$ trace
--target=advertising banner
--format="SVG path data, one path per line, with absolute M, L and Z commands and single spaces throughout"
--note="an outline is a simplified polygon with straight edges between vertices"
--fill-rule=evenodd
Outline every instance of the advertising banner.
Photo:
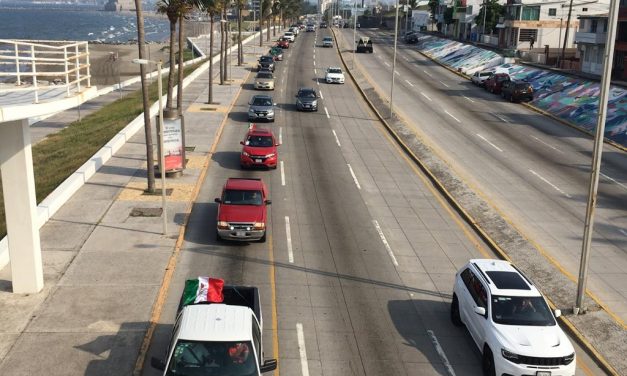
M 183 163 L 184 153 L 183 138 L 181 122 L 181 118 L 173 119 L 166 119 L 164 121 L 163 150 L 165 162 L 165 173 L 183 170 Z

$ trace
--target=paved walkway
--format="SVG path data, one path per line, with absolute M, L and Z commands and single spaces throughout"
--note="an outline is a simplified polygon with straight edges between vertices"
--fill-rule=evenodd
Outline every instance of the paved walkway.
M 145 150 L 143 132 L 139 132 L 84 186 L 71 198 L 41 230 L 45 285 L 41 293 L 30 295 L 11 294 L 10 271 L 8 266 L 0 271 L 0 374 L 4 376 L 15 375 L 130 375 L 134 369 L 139 348 L 149 324 L 153 305 L 182 224 L 191 207 L 194 189 L 208 160 L 217 132 L 239 91 L 240 84 L 250 72 L 249 67 L 232 65 L 231 70 L 233 81 L 231 85 L 214 85 L 214 100 L 219 106 L 207 106 L 208 76 L 204 73 L 186 88 L 184 100 L 187 146 L 194 149 L 187 152 L 187 169 L 181 178 L 168 180 L 166 187 L 173 190 L 168 199 L 168 232 L 162 236 L 162 217 L 135 217 L 130 215 L 134 208 L 160 208 L 160 197 L 142 196 L 146 183 Z M 246 47 L 247 61 L 251 62 L 268 47 Z M 64 126 L 62 119 L 75 120 L 76 109 L 57 116 L 58 129 Z M 236 64 L 235 52 L 231 61 Z

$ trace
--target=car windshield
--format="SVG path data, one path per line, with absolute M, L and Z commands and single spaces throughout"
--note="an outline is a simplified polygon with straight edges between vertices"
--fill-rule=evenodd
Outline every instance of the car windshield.
M 298 96 L 300 98 L 316 98 L 316 95 L 314 91 L 308 90 L 302 90 L 304 91 L 299 91 Z
M 291 36 L 294 34 L 291 32 L 285 32 L 284 35 L 287 36 Z
M 252 102 L 252 105 L 255 106 L 271 106 L 273 105 L 272 100 L 271 98 L 265 97 L 255 97 Z
M 552 326 L 556 324 L 552 313 L 542 297 L 531 297 L 525 296 L 521 297 L 515 296 L 492 296 L 492 318 L 495 323 L 506 325 L 533 326 Z
M 211 376 L 215 375 L 244 376 L 250 376 L 257 375 L 257 367 L 251 342 L 206 342 L 179 340 L 174 348 L 171 359 L 169 363 L 166 375 L 171 376 L 181 375 L 188 376 Z
M 272 137 L 268 136 L 249 136 L 245 144 L 248 146 L 257 147 L 271 147 L 273 146 L 273 142 Z
M 527 89 L 529 85 L 528 83 L 518 83 L 515 85 L 515 89 Z
M 254 205 L 259 206 L 263 204 L 262 196 L 261 191 L 257 190 L 239 190 L 229 189 L 224 192 L 224 196 L 222 202 L 229 205 Z
M 273 77 L 272 73 L 268 73 L 262 72 L 264 73 L 259 73 L 257 74 L 257 78 L 262 79 L 272 79 Z
M 329 68 L 328 71 L 328 73 L 337 74 L 341 74 L 342 72 L 342 70 L 338 68 Z
M 260 58 L 260 62 L 273 62 L 273 57 L 271 56 L 263 56 Z

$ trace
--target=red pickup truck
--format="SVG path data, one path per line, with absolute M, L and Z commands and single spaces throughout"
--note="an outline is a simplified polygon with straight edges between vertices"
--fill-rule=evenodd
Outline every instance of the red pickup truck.
M 217 240 L 223 239 L 241 241 L 255 241 L 266 242 L 267 205 L 271 205 L 271 200 L 268 199 L 268 192 L 267 188 L 261 179 L 247 178 L 229 178 L 223 187 L 222 196 L 214 201 L 219 204 L 217 218 Z

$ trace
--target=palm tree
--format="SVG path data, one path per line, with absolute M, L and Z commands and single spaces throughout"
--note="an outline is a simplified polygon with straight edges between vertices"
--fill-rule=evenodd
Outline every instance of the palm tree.
M 177 109 L 180 116 L 183 111 L 182 105 L 183 97 L 183 89 L 184 69 L 183 71 L 184 55 L 183 51 L 184 47 L 183 39 L 184 33 L 184 21 L 187 15 L 197 4 L 197 0 L 181 0 L 179 12 L 179 21 L 178 44 L 178 74 L 177 97 Z
M 146 67 L 144 64 L 140 64 L 140 68 L 142 92 L 146 149 L 147 157 L 147 187 L 146 192 L 151 193 L 155 193 L 155 181 L 153 155 L 152 132 L 151 127 L 150 106 L 148 92 L 148 83 L 146 77 Z M 142 9 L 142 0 L 135 0 L 138 36 L 139 59 L 145 59 L 146 55 L 145 46 L 145 38 L 144 23 Z
M 212 62 L 214 42 L 214 22 L 216 15 L 220 13 L 220 7 L 221 3 L 217 0 L 198 0 L 198 5 L 201 10 L 207 13 L 210 17 L 210 35 L 209 58 L 209 68 L 208 73 L 209 77 L 208 98 L 207 104 L 213 104 L 213 66 Z
M 236 0 L 237 7 L 238 13 L 238 66 L 241 66 L 243 63 L 243 59 L 244 53 L 243 55 L 242 34 L 242 9 L 245 5 L 245 0 Z
M 174 48 L 176 36 L 176 24 L 180 17 L 180 11 L 184 0 L 159 0 L 156 5 L 157 13 L 164 14 L 167 16 L 170 24 L 169 67 L 167 92 L 166 109 L 172 109 L 172 100 L 174 80 L 174 73 L 175 61 Z
M 266 36 L 266 41 L 270 41 L 270 17 L 273 13 L 272 9 L 273 1 L 271 0 L 262 0 L 264 4 L 263 7 L 264 11 L 263 15 L 266 20 L 266 25 L 267 29 Z

